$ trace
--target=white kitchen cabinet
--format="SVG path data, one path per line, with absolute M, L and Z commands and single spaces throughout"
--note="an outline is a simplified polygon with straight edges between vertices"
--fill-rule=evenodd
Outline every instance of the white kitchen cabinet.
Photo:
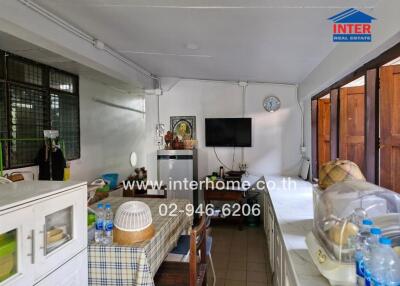
M 62 276 L 66 276 L 64 265 L 87 248 L 86 206 L 87 191 L 85 183 L 51 182 L 34 182 L 24 182 L 0 185 L 0 266 L 0 286 L 27 286 L 36 284 L 52 274 Z M 79 283 L 74 284 L 68 283 L 56 283 L 60 286 L 67 285 L 87 285 L 87 263 L 80 266 L 86 275 L 78 277 Z M 59 236 L 47 236 L 51 233 L 55 233 Z M 41 284 L 45 285 L 57 285 L 55 284 Z
M 282 280 L 283 261 L 282 250 L 282 244 L 279 233 L 275 230 L 274 237 L 274 250 L 275 248 L 274 255 L 274 277 L 273 275 L 274 281 L 274 285 L 278 285 L 279 286 L 283 285 Z M 274 229 L 278 231 L 278 228 L 276 224 L 275 225 Z
M 70 258 L 72 253 L 77 253 L 86 247 L 87 241 L 87 232 L 82 232 L 86 227 L 86 220 L 82 220 L 86 215 L 86 209 L 81 200 L 83 189 L 77 189 L 77 190 L 57 197 L 48 199 L 34 206 L 35 219 L 36 229 L 38 230 L 37 249 L 39 249 L 35 266 L 35 280 L 39 280 L 44 276 L 57 268 Z M 47 233 L 55 228 L 62 228 L 67 236 L 62 241 L 54 243 L 47 241 Z
M 88 281 L 88 272 L 87 268 L 88 262 L 87 250 L 85 249 L 80 253 L 67 262 L 63 265 L 58 270 L 53 272 L 35 285 L 36 286 L 52 286 L 56 285 L 69 286 L 85 285 L 84 281 Z
M 275 223 L 274 212 L 271 203 L 271 201 L 266 191 L 264 194 L 264 216 L 265 214 L 264 223 L 264 228 L 265 236 L 267 239 L 267 246 L 269 258 L 269 262 L 271 267 L 272 272 L 273 272 L 275 267 L 274 258 L 275 249 L 274 246 L 274 239 L 275 241 L 274 234 Z
M 264 210 L 267 215 L 264 228 L 267 239 L 267 245 L 269 253 L 269 257 L 272 273 L 273 271 L 273 286 L 295 286 L 297 285 L 294 278 L 292 270 L 290 268 L 290 264 L 284 247 L 283 240 L 278 223 L 277 219 L 275 217 L 274 211 L 272 203 L 268 194 L 266 193 L 264 196 Z
M 268 214 L 268 207 L 266 206 L 267 202 L 267 196 L 266 192 L 263 192 L 263 207 L 264 205 L 263 214 L 263 225 L 265 234 L 267 234 L 269 232 L 269 228 L 268 223 L 269 225 L 268 219 L 269 215 Z
M 28 208 L 22 208 L 16 211 L 3 214 L 0 218 L 0 247 L 2 254 L 0 257 L 0 285 L 33 285 L 33 267 L 35 260 L 34 252 L 35 234 L 32 228 L 33 221 L 32 210 Z

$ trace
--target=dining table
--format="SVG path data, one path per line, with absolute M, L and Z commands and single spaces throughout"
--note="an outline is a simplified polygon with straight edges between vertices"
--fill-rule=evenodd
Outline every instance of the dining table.
M 112 210 L 115 212 L 121 204 L 130 201 L 140 201 L 146 203 L 150 208 L 152 216 L 152 222 L 155 228 L 155 235 L 149 240 L 129 245 L 118 245 L 114 243 L 111 245 L 103 245 L 89 242 L 88 251 L 88 269 L 89 267 L 88 279 L 89 285 L 98 286 L 113 285 L 123 286 L 127 285 L 132 286 L 154 286 L 154 276 L 161 264 L 168 254 L 176 245 L 181 233 L 188 231 L 192 224 L 193 220 L 193 216 L 187 214 L 185 210 L 186 206 L 191 203 L 187 200 L 183 199 L 136 198 L 118 197 L 110 197 L 100 201 L 104 203 L 110 203 Z M 177 206 L 177 210 L 174 215 L 166 214 L 160 209 L 160 205 L 164 208 L 172 205 Z M 94 209 L 97 206 L 90 206 Z

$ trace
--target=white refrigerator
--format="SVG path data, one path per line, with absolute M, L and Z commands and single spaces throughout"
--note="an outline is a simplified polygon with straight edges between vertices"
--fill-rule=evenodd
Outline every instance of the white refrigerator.
M 158 181 L 161 182 L 167 186 L 167 197 L 173 199 L 179 199 L 177 198 L 188 199 L 195 207 L 199 202 L 199 195 L 198 188 L 194 188 L 195 184 L 189 185 L 193 181 L 198 182 L 197 149 L 191 150 L 157 150 Z
M 48 286 L 75 286 L 88 284 L 87 243 L 87 183 L 46 181 L 23 181 L 18 183 L 0 184 L 0 286 L 27 286 L 31 285 Z

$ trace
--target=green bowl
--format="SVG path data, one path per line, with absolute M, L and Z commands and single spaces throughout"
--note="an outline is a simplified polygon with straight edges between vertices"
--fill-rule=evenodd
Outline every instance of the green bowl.
M 96 219 L 96 215 L 91 213 L 89 215 L 88 213 L 87 221 L 87 225 L 90 226 L 94 223 L 95 223 Z
M 97 189 L 96 192 L 108 192 L 110 190 L 110 186 L 107 184 L 102 187 Z

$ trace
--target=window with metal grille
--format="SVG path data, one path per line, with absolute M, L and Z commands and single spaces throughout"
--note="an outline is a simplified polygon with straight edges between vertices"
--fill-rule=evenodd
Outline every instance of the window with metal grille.
M 74 94 L 70 94 L 59 92 L 51 92 L 51 121 L 52 129 L 60 130 L 60 138 L 63 138 L 61 143 L 63 148 L 65 152 L 64 156 L 68 159 L 80 158 L 80 150 L 79 146 L 80 136 L 79 124 L 79 100 L 78 96 Z
M 13 55 L 9 54 L 1 57 L 4 63 L 5 71 L 5 79 L 0 84 L 0 140 L 2 140 L 3 168 L 8 169 L 34 165 L 37 154 L 44 142 L 43 131 L 47 129 L 59 130 L 61 147 L 67 160 L 80 158 L 80 139 L 78 77 L 74 75 Z
M 0 79 L 4 79 L 5 75 L 4 69 L 5 71 L 4 60 L 4 53 L 0 51 Z
M 33 164 L 38 151 L 43 144 L 40 140 L 35 140 L 43 137 L 43 130 L 50 129 L 48 110 L 45 105 L 48 105 L 48 100 L 45 91 L 9 84 L 9 90 L 10 104 L 9 108 L 10 112 L 9 119 L 10 131 L 9 138 L 12 139 L 9 143 L 10 166 L 15 167 L 19 167 Z
M 7 79 L 11 81 L 42 86 L 44 85 L 43 78 L 43 72 L 44 66 L 24 59 L 23 58 L 7 55 L 6 57 L 7 67 L 6 65 L 7 73 Z
M 50 69 L 50 77 L 49 75 L 50 88 L 70 93 L 74 93 L 75 92 L 76 84 L 76 77 L 75 77 L 71 75 L 54 69 Z
M 7 134 L 6 113 L 6 95 L 4 86 L 4 82 L 0 82 L 0 139 L 5 138 L 7 138 Z

